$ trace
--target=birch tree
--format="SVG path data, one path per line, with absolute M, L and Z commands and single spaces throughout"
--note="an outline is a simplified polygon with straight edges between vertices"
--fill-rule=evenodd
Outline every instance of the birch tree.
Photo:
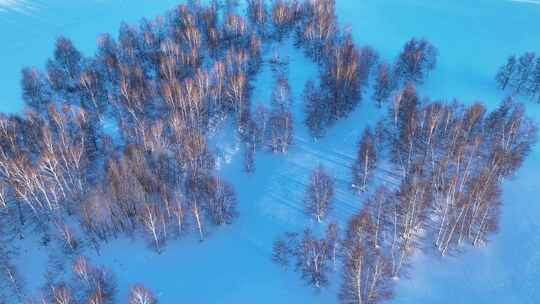
M 334 182 L 323 166 L 318 166 L 313 172 L 310 178 L 309 183 L 306 189 L 304 203 L 304 207 L 306 214 L 315 217 L 319 223 L 326 218 L 332 207 L 332 202 L 334 194 Z
M 365 209 L 353 216 L 348 225 L 343 247 L 343 266 L 342 283 L 339 294 L 340 303 L 349 304 L 365 304 L 378 303 L 384 300 L 391 298 L 393 283 L 390 277 L 390 262 L 383 252 L 381 247 L 376 244 L 373 233 L 376 227 L 369 213 Z
M 297 270 L 305 281 L 316 288 L 320 288 L 326 286 L 328 283 L 328 273 L 330 269 L 328 262 L 329 249 L 328 245 L 324 239 L 316 239 L 310 230 L 306 229 L 295 253 L 296 257 L 296 268 Z
M 512 55 L 508 57 L 507 61 L 504 65 L 500 67 L 497 73 L 495 78 L 499 87 L 501 90 L 505 90 L 514 76 L 514 74 L 516 70 L 516 66 L 517 60 L 515 56 L 516 55 Z
M 157 304 L 158 302 L 155 298 L 152 292 L 141 284 L 137 284 L 130 288 L 130 289 L 128 297 L 128 303 L 131 304 Z
M 377 162 L 377 151 L 375 147 L 375 138 L 368 126 L 364 131 L 364 132 L 358 144 L 357 157 L 352 169 L 352 174 L 353 178 L 352 185 L 357 191 L 362 192 L 366 191 L 368 184 L 372 181 Z

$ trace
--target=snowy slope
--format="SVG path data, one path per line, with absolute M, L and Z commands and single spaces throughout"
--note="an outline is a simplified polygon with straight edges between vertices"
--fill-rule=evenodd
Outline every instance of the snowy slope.
M 364 127 L 376 122 L 382 111 L 375 109 L 366 95 L 360 107 L 346 121 L 340 121 L 320 142 L 314 142 L 301 124 L 303 116 L 299 96 L 305 81 L 316 76 L 316 67 L 298 53 L 287 53 L 291 60 L 290 79 L 295 99 L 295 145 L 286 157 L 259 153 L 256 158 L 256 172 L 251 177 L 242 172 L 242 161 L 235 138 L 225 131 L 216 134 L 214 140 L 222 156 L 221 172 L 233 183 L 238 195 L 240 217 L 232 226 L 213 231 L 207 241 L 200 243 L 191 237 L 169 243 L 163 254 L 158 255 L 147 249 L 142 241 L 118 240 L 104 246 L 100 256 L 88 251 L 92 262 L 110 267 L 118 278 L 119 302 L 125 302 L 128 287 L 137 282 L 143 282 L 154 291 L 162 303 L 336 303 L 336 282 L 327 290 L 317 293 L 300 281 L 295 273 L 283 271 L 269 261 L 272 241 L 284 231 L 300 231 L 305 225 L 316 226 L 302 214 L 302 197 L 310 171 L 320 163 L 328 167 L 336 179 L 337 195 L 333 217 L 343 222 L 363 203 L 349 191 L 349 166 L 353 159 L 356 142 Z M 496 90 L 493 79 L 496 70 L 509 54 L 531 50 L 540 52 L 540 41 L 537 28 L 540 24 L 540 7 L 532 1 L 482 0 L 473 1 L 459 0 L 337 0 L 337 14 L 341 23 L 350 25 L 357 44 L 370 44 L 380 52 L 383 59 L 390 60 L 397 54 L 405 41 L 414 36 L 427 38 L 440 49 L 439 65 L 419 93 L 435 99 L 449 100 L 456 97 L 465 102 L 481 100 L 493 108 L 504 96 Z M 394 303 L 448 303 L 449 298 L 458 303 L 540 303 L 540 253 L 540 205 L 535 202 L 539 189 L 536 177 L 540 171 L 540 147 L 536 147 L 515 178 L 504 185 L 501 231 L 485 249 L 465 248 L 465 253 L 455 257 L 440 258 L 417 256 L 410 277 L 399 282 Z M 176 1 L 153 0 L 107 1 L 0 1 L 0 27 L 6 43 L 0 50 L 2 89 L 0 93 L 0 111 L 20 111 L 19 69 L 26 65 L 43 66 L 44 60 L 51 54 L 55 36 L 62 34 L 68 36 L 86 55 L 94 51 L 96 35 L 106 31 L 115 32 L 121 20 L 132 22 L 143 16 L 151 17 L 173 6 Z M 25 276 L 31 288 L 43 283 L 39 274 L 44 266 L 27 262 L 36 258 L 31 254 L 23 254 L 19 262 L 31 275 Z M 253 102 L 268 102 L 272 82 L 270 72 L 266 71 L 259 76 Z M 528 104 L 528 113 L 540 124 L 540 105 Z M 32 7 L 31 13 L 21 14 L 22 7 Z

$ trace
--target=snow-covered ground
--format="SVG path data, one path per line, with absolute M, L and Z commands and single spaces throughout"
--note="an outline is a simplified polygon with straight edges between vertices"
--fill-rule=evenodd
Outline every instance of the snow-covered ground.
M 0 12 L 5 11 L 11 10 L 12 11 L 16 11 L 20 13 L 27 13 L 27 14 L 31 12 L 33 8 L 29 2 L 22 0 L 0 0 Z
M 90 253 L 92 262 L 110 267 L 119 280 L 119 302 L 125 302 L 128 286 L 141 281 L 154 291 L 162 303 L 335 303 L 337 282 L 318 294 L 308 287 L 291 271 L 285 272 L 270 262 L 271 241 L 285 231 L 300 231 L 306 224 L 314 226 L 302 213 L 302 197 L 309 172 L 320 163 L 328 167 L 336 179 L 337 195 L 333 217 L 343 221 L 361 206 L 362 201 L 349 191 L 349 166 L 353 160 L 356 141 L 365 126 L 375 123 L 382 113 L 373 106 L 368 95 L 352 115 L 332 128 L 323 140 L 314 143 L 301 123 L 303 116 L 299 96 L 305 80 L 316 77 L 316 67 L 298 52 L 288 52 L 291 59 L 290 79 L 294 94 L 296 127 L 294 147 L 287 156 L 257 154 L 255 175 L 247 176 L 242 170 L 242 160 L 234 138 L 225 132 L 217 134 L 215 140 L 222 159 L 221 171 L 234 185 L 238 195 L 240 217 L 232 226 L 214 230 L 206 242 L 199 243 L 194 236 L 170 242 L 162 254 L 158 255 L 147 249 L 144 242 L 121 239 L 104 246 L 100 256 Z M 337 14 L 342 25 L 349 25 L 358 45 L 371 44 L 386 61 L 395 57 L 406 40 L 414 36 L 427 38 L 439 48 L 439 64 L 419 93 L 435 99 L 450 100 L 455 97 L 466 103 L 481 100 L 493 109 L 504 96 L 495 87 L 493 79 L 497 68 L 511 53 L 540 52 L 540 6 L 533 0 L 337 0 Z M 465 249 L 464 253 L 454 257 L 439 258 L 418 255 L 408 278 L 398 281 L 394 303 L 540 303 L 540 205 L 536 201 L 540 188 L 537 180 L 540 169 L 540 146 L 536 146 L 513 180 L 504 183 L 501 229 L 485 249 Z M 0 0 L 0 26 L 3 42 L 0 48 L 0 111 L 16 112 L 21 110 L 19 79 L 21 67 L 29 65 L 43 66 L 45 59 L 51 55 L 55 37 L 62 34 L 70 38 L 86 54 L 94 52 L 96 35 L 103 32 L 116 32 L 120 21 L 135 22 L 142 16 L 153 17 L 178 3 L 170 0 L 34 1 Z M 22 265 L 29 288 L 38 286 L 44 281 L 39 274 L 46 260 L 44 254 L 22 253 L 18 264 Z M 259 76 L 253 102 L 267 102 L 270 94 L 271 75 L 266 71 Z M 528 114 L 540 124 L 540 105 L 528 103 Z

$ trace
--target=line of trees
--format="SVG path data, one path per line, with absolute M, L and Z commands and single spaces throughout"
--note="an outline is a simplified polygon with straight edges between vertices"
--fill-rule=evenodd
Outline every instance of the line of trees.
M 255 169 L 255 154 L 257 150 L 264 149 L 273 153 L 285 154 L 293 143 L 294 135 L 292 107 L 294 102 L 288 78 L 288 61 L 282 60 L 275 55 L 269 63 L 273 72 L 274 84 L 270 104 L 270 108 L 262 104 L 258 104 L 255 109 L 253 114 L 247 111 L 240 121 L 239 134 L 244 144 L 244 170 L 251 174 Z
M 341 36 L 337 34 L 330 36 L 331 41 L 325 41 L 326 46 L 317 54 L 324 54 L 324 61 L 320 61 L 321 71 L 318 89 L 312 81 L 306 84 L 303 94 L 306 115 L 305 124 L 315 138 L 323 137 L 326 128 L 330 126 L 336 121 L 347 116 L 350 112 L 354 110 L 362 98 L 362 92 L 369 84 L 370 75 L 375 72 L 375 78 L 373 86 L 373 98 L 379 107 L 388 101 L 395 92 L 409 85 L 422 84 L 429 74 L 436 66 L 438 51 L 428 40 L 414 38 L 406 42 L 401 52 L 393 65 L 379 62 L 379 57 L 376 51 L 369 46 L 359 49 L 354 45 L 350 33 L 346 33 Z
M 430 72 L 436 67 L 438 51 L 430 42 L 425 39 L 413 38 L 406 42 L 402 50 L 393 64 L 381 63 L 377 67 L 372 97 L 379 107 L 383 104 L 389 102 L 391 97 L 397 92 L 408 85 L 418 85 L 423 83 L 429 75 Z
M 478 103 L 466 107 L 455 102 L 446 106 L 438 102 L 422 105 L 413 86 L 409 86 L 395 97 L 395 101 L 384 123 L 384 145 L 391 157 L 391 162 L 402 176 L 402 185 L 412 176 L 428 189 L 420 191 L 429 193 L 430 201 L 430 220 L 435 222 L 436 232 L 435 244 L 443 256 L 467 239 L 474 245 L 479 245 L 487 241 L 487 235 L 496 228 L 498 214 L 500 181 L 511 175 L 520 167 L 536 138 L 536 128 L 532 121 L 525 117 L 523 105 L 516 103 L 510 98 L 503 101 L 497 110 L 489 113 L 483 105 Z M 361 167 L 366 158 L 361 153 L 354 166 Z
M 322 137 L 326 129 L 340 119 L 347 117 L 357 106 L 362 98 L 362 91 L 368 84 L 369 76 L 373 67 L 378 60 L 378 55 L 371 47 L 365 47 L 360 49 L 355 46 L 351 35 L 348 33 L 335 41 L 321 63 L 318 89 L 313 82 L 309 82 L 306 86 L 303 93 L 306 115 L 305 124 L 314 137 Z
M 100 267 L 93 266 L 87 258 L 83 256 L 77 256 L 73 261 L 70 269 L 71 271 L 58 279 L 53 279 L 49 278 L 45 287 L 40 294 L 35 297 L 25 299 L 25 303 L 60 304 L 89 303 L 90 304 L 110 304 L 117 303 L 116 298 L 116 279 L 110 270 Z M 149 303 L 151 302 L 128 302 L 131 303 Z
M 500 67 L 495 77 L 498 87 L 502 90 L 509 90 L 514 94 L 527 96 L 536 101 L 536 102 L 540 102 L 540 57 L 536 57 L 535 52 L 527 52 L 519 56 L 513 55 L 509 56 L 506 63 Z
M 436 102 L 422 105 L 413 86 L 409 86 L 395 96 L 394 104 L 382 124 L 383 145 L 391 157 L 391 164 L 402 174 L 401 183 L 395 188 L 380 185 L 350 222 L 343 243 L 344 253 L 342 286 L 340 297 L 342 303 L 376 303 L 391 296 L 393 279 L 405 275 L 410 264 L 410 258 L 415 250 L 432 250 L 443 256 L 458 253 L 466 242 L 478 247 L 488 242 L 489 236 L 497 230 L 501 205 L 500 188 L 501 181 L 510 176 L 520 167 L 536 138 L 536 127 L 524 114 L 524 107 L 510 99 L 504 100 L 498 108 L 490 113 L 479 103 L 465 107 L 457 102 L 447 105 Z M 364 153 L 360 153 L 353 168 L 365 166 L 367 158 Z M 366 144 L 369 130 L 362 137 L 359 151 L 366 151 Z M 357 177 L 353 174 L 353 184 L 357 183 Z M 386 174 L 382 169 L 380 175 Z
M 317 237 L 308 228 L 301 237 L 294 233 L 288 233 L 275 241 L 273 258 L 278 264 L 288 265 L 291 259 L 296 260 L 296 270 L 306 282 L 318 288 L 328 285 L 331 256 L 341 261 L 341 285 L 339 297 L 341 303 L 378 303 L 392 297 L 394 284 L 397 279 L 407 275 L 413 253 L 418 250 L 425 250 L 444 256 L 459 253 L 467 243 L 477 247 L 486 244 L 498 226 L 501 202 L 501 183 L 519 168 L 536 140 L 536 126 L 525 114 L 523 105 L 515 102 L 510 98 L 503 101 L 498 108 L 490 112 L 480 103 L 465 106 L 457 101 L 447 104 L 436 102 L 422 102 L 414 86 L 410 85 L 396 94 L 386 116 L 377 125 L 374 133 L 367 127 L 359 141 L 357 157 L 352 166 L 352 185 L 356 192 L 369 192 L 368 198 L 349 221 L 343 235 Z M 316 168 L 307 187 L 305 203 L 307 214 L 320 220 L 330 209 L 333 184 L 323 168 Z M 338 240 L 331 247 L 331 240 Z M 390 158 L 381 160 L 382 155 Z
M 77 303 L 100 304 L 111 304 L 118 303 L 116 297 L 116 279 L 110 270 L 100 267 L 93 266 L 85 256 L 76 256 L 71 266 L 70 276 L 66 274 L 62 279 L 49 279 L 41 294 L 35 297 L 26 299 L 24 303 L 59 304 L 73 304 Z M 139 283 L 131 286 L 128 295 L 128 304 L 157 304 L 158 302 L 151 290 Z

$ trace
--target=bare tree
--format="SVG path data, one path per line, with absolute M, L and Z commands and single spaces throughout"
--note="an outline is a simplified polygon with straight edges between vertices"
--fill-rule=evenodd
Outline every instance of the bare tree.
M 387 102 L 390 96 L 394 86 L 393 81 L 393 73 L 388 65 L 383 63 L 378 66 L 374 88 L 373 98 L 377 102 L 377 106 L 380 107 L 383 103 Z
M 390 247 L 391 276 L 397 278 L 404 274 L 406 269 L 409 265 L 411 256 L 414 251 L 421 243 L 421 239 L 429 208 L 430 198 L 431 193 L 427 190 L 427 186 L 421 179 L 417 173 L 411 173 L 402 183 L 401 187 L 394 199 L 394 203 L 389 214 L 392 239 Z
M 540 104 L 540 58 L 539 56 L 536 60 L 535 67 L 530 78 L 528 91 L 530 92 L 532 99 L 536 98 L 536 102 Z
M 402 177 L 405 177 L 408 172 L 415 162 L 416 152 L 420 146 L 415 145 L 415 139 L 419 132 L 418 106 L 420 102 L 414 86 L 409 85 L 394 97 L 394 102 L 390 110 L 391 116 L 386 124 L 390 126 L 392 136 L 390 140 L 391 150 L 391 160 L 396 163 L 401 170 Z
M 257 148 L 260 144 L 261 131 L 257 122 L 250 117 L 246 123 L 246 129 L 244 133 L 244 170 L 248 173 L 252 173 L 255 169 L 255 155 Z
M 316 239 L 310 230 L 306 229 L 301 240 L 299 242 L 298 247 L 295 253 L 296 257 L 296 268 L 303 279 L 315 288 L 322 288 L 328 284 L 328 279 L 327 275 L 330 269 L 328 264 L 329 250 L 328 245 L 325 239 Z
M 290 89 L 287 78 L 283 75 L 279 75 L 274 87 L 272 94 L 272 110 L 268 116 L 268 120 L 264 127 L 266 144 L 273 153 L 286 153 L 293 140 L 293 125 L 291 109 L 292 102 L 292 98 L 290 94 Z
M 289 265 L 289 261 L 291 252 L 290 253 L 291 250 L 285 240 L 281 239 L 276 239 L 273 244 L 272 253 L 272 261 L 282 267 L 285 268 Z
M 68 225 L 64 223 L 61 223 L 57 225 L 60 233 L 61 239 L 64 243 L 65 249 L 69 252 L 73 253 L 78 247 L 78 242 L 72 230 Z
M 392 201 L 394 193 L 392 193 L 384 186 L 379 186 L 374 193 L 365 203 L 362 211 L 368 214 L 371 223 L 370 227 L 372 235 L 373 246 L 384 251 L 387 250 L 388 242 L 388 231 L 390 230 L 391 220 L 390 214 L 395 211 L 392 207 Z
M 274 77 L 279 80 L 281 78 L 288 82 L 287 76 L 289 73 L 290 60 L 289 56 L 283 56 L 281 55 L 279 50 L 275 49 L 272 56 L 269 60 L 269 65 Z M 280 83 L 276 83 L 274 90 L 275 90 L 277 86 Z
M 212 177 L 207 180 L 206 187 L 207 202 L 206 209 L 214 224 L 219 225 L 230 224 L 236 215 L 236 197 L 234 192 L 232 186 L 218 177 Z
M 151 291 L 145 287 L 141 284 L 137 284 L 132 287 L 131 288 L 129 292 L 128 301 L 129 304 L 156 304 L 158 303 Z
M 372 71 L 374 67 L 379 61 L 379 56 L 376 50 L 369 46 L 365 46 L 360 49 L 359 56 L 359 63 L 358 67 L 359 71 L 359 77 L 360 87 L 366 87 L 369 83 L 369 79 Z
M 437 49 L 425 39 L 417 39 L 413 38 L 406 43 L 396 62 L 396 68 L 397 76 L 406 84 L 410 83 L 417 84 L 421 84 L 425 79 L 428 73 L 435 68 L 437 60 Z
M 248 0 L 247 3 L 248 5 L 247 14 L 250 21 L 256 27 L 259 34 L 263 39 L 267 35 L 267 31 L 266 26 L 269 19 L 269 14 L 268 9 L 266 5 L 266 1 L 262 0 Z
M 307 1 L 302 4 L 300 15 L 304 17 L 299 20 L 299 26 L 297 26 L 295 44 L 304 48 L 306 55 L 316 62 L 320 64 L 324 63 L 324 58 L 326 54 L 333 46 L 336 41 L 338 34 L 338 27 L 335 12 L 335 0 L 317 0 L 313 1 Z
M 284 112 L 278 111 L 272 111 L 269 116 L 266 125 L 266 137 L 267 145 L 272 152 L 279 153 L 286 153 L 292 143 L 293 139 L 293 127 L 292 114 L 288 111 Z
M 315 169 L 310 178 L 310 180 L 305 193 L 304 206 L 305 212 L 309 215 L 315 217 L 319 223 L 327 216 L 332 207 L 332 202 L 334 194 L 334 182 L 330 176 L 326 172 L 325 167 L 320 166 Z
M 191 214 L 196 224 L 196 226 L 199 236 L 201 243 L 205 238 L 204 220 L 202 210 L 203 197 L 204 193 L 203 189 L 200 189 L 204 186 L 198 180 L 192 177 L 187 179 L 186 184 L 187 192 Z
M 294 22 L 294 9 L 291 2 L 286 0 L 274 0 L 272 4 L 272 19 L 274 27 L 274 31 L 275 39 L 281 41 L 289 33 L 293 26 Z
M 278 75 L 274 88 L 272 92 L 272 108 L 277 111 L 282 112 L 286 111 L 291 109 L 293 101 L 291 94 L 291 89 L 287 77 L 284 75 Z
M 106 76 L 107 81 L 111 83 L 116 83 L 118 76 L 118 67 L 119 63 L 118 52 L 118 48 L 117 44 L 112 37 L 108 34 L 103 34 L 97 39 L 98 48 L 96 56 L 97 61 L 103 69 Z
M 78 86 L 80 77 L 82 56 L 80 52 L 75 48 L 71 40 L 65 37 L 59 37 L 56 41 L 54 53 L 54 58 L 47 61 L 47 75 L 53 89 L 66 93 L 74 89 Z
M 298 247 L 298 234 L 294 233 L 286 232 L 284 236 L 276 239 L 273 244 L 272 253 L 272 261 L 277 264 L 286 269 L 289 265 L 291 260 L 294 256 Z
M 231 11 L 231 12 L 226 13 L 224 23 L 222 28 L 223 32 L 222 36 L 227 46 L 240 46 L 245 45 L 249 38 L 248 32 L 249 32 L 248 24 L 243 16 L 240 16 Z
M 326 99 L 327 107 L 331 121 L 335 121 L 347 116 L 359 103 L 361 98 L 361 84 L 363 80 L 368 77 L 362 73 L 367 73 L 368 66 L 366 66 L 366 62 L 360 62 L 361 56 L 360 52 L 354 43 L 351 35 L 347 34 L 329 53 L 328 58 L 321 76 L 321 87 L 325 92 L 324 94 Z
M 66 285 L 62 283 L 51 287 L 52 295 L 52 303 L 57 304 L 70 304 L 74 303 L 75 299 L 73 297 L 71 289 Z
M 24 296 L 24 292 L 25 282 L 16 266 L 12 263 L 11 259 L 11 255 L 7 248 L 4 247 L 8 244 L 1 244 L 0 247 L 0 286 L 2 290 L 0 293 L 0 300 L 4 296 L 9 298 L 13 297 L 13 300 L 17 299 L 22 302 Z M 6 233 L 6 231 L 2 231 L 2 233 Z M 2 241 L 6 243 L 6 239 Z
M 97 291 L 93 293 L 88 297 L 87 303 L 90 304 L 101 304 L 105 303 L 105 301 L 102 294 L 98 291 Z
M 82 93 L 81 100 L 81 105 L 85 110 L 94 115 L 100 120 L 103 119 L 104 113 L 105 115 L 107 98 L 105 88 L 105 83 L 103 77 L 98 69 L 99 66 L 93 62 L 92 62 L 83 69 L 80 77 L 81 93 Z
M 147 231 L 151 236 L 153 244 L 153 248 L 159 253 L 161 253 L 162 248 L 164 245 L 167 235 L 167 231 L 165 219 L 165 216 L 159 205 L 148 202 L 144 204 L 142 213 L 141 218 L 142 223 Z
M 352 186 L 359 191 L 362 192 L 366 191 L 368 183 L 373 179 L 374 171 L 376 167 L 377 161 L 377 152 L 375 146 L 376 145 L 374 136 L 371 131 L 371 130 L 368 126 L 364 131 L 364 132 L 358 145 L 358 149 L 356 162 L 353 164 L 352 173 L 353 179 Z
M 191 211 L 196 223 L 197 229 L 199 236 L 200 241 L 202 242 L 205 238 L 205 234 L 203 226 L 203 220 L 199 203 L 195 200 L 191 200 Z
M 367 210 L 363 209 L 358 214 L 354 215 L 349 222 L 343 246 L 344 264 L 343 278 L 339 296 L 340 302 L 348 304 L 365 303 L 378 303 L 392 297 L 392 289 L 393 285 L 390 275 L 390 263 L 382 248 L 376 244 L 375 234 L 377 227 Z
M 336 222 L 332 222 L 326 227 L 325 236 L 325 240 L 327 244 L 329 255 L 328 253 L 329 258 L 332 262 L 333 267 L 333 271 L 337 271 L 337 262 L 341 247 L 340 246 L 341 241 L 339 235 L 339 227 Z
M 508 57 L 506 64 L 500 67 L 495 78 L 499 87 L 501 90 L 505 90 L 508 85 L 514 76 L 514 74 L 516 70 L 516 66 L 517 60 L 515 55 L 512 55 Z
M 22 76 L 21 85 L 23 93 L 22 97 L 26 105 L 30 107 L 34 110 L 39 113 L 45 111 L 52 100 L 51 91 L 47 85 L 45 76 L 39 71 L 35 68 L 24 68 L 22 71 Z
M 306 117 L 304 122 L 311 134 L 314 138 L 319 138 L 323 136 L 327 125 L 329 123 L 328 106 L 325 102 L 324 98 L 320 96 L 321 92 L 315 87 L 314 83 L 311 80 L 306 83 L 303 93 L 304 107 L 305 107 Z
M 534 62 L 535 54 L 531 52 L 527 52 L 522 55 L 518 58 L 516 68 L 516 72 L 509 85 L 513 90 L 517 94 L 528 94 L 527 89 L 527 85 L 528 83 L 534 68 Z
M 73 271 L 76 277 L 82 284 L 82 288 L 79 292 L 83 290 L 88 304 L 101 304 L 114 303 L 114 296 L 116 289 L 116 285 L 114 279 L 110 273 L 110 272 L 100 268 L 94 267 L 88 262 L 87 258 L 83 256 L 78 256 L 73 263 Z

